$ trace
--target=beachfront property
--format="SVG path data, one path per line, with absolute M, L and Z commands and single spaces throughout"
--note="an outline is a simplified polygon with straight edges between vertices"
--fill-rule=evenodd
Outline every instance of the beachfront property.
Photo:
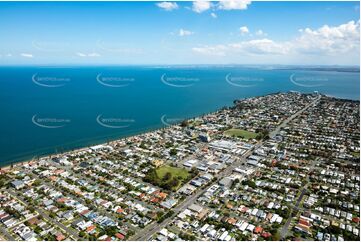
M 8 240 L 213 240 L 221 241 L 244 240 L 359 240 L 360 221 L 359 192 L 359 102 L 331 98 L 317 93 L 307 94 L 288 92 L 238 100 L 233 107 L 223 109 L 197 118 L 197 122 L 188 122 L 186 126 L 178 125 L 103 144 L 16 164 L 0 171 L 0 235 Z M 230 135 L 230 130 L 242 135 Z

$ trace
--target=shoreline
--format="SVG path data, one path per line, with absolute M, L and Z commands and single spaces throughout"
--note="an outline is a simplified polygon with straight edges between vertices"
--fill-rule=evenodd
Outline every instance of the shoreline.
M 0 163 L 0 172 L 2 171 L 11 169 L 11 166 L 17 167 L 20 164 L 28 164 L 35 161 L 53 156 L 62 155 L 66 154 L 70 152 L 74 152 L 83 150 L 88 149 L 93 146 L 105 144 L 131 138 L 135 138 L 139 136 L 149 134 L 164 129 L 171 128 L 175 125 L 177 125 L 181 123 L 181 121 L 168 126 L 155 128 L 157 127 L 151 128 L 144 128 L 144 130 L 135 131 L 135 134 L 130 135 L 126 135 L 123 137 L 119 138 L 119 137 L 111 139 L 108 140 L 110 141 L 105 142 L 101 141 L 97 142 L 94 142 L 87 146 L 81 145 L 78 148 L 68 149 L 62 152 L 56 153 L 53 152 L 48 154 L 40 155 L 36 155 L 31 159 L 27 159 L 16 161 L 11 161 L 6 164 L 2 165 Z M 208 114 L 211 114 L 220 111 L 222 108 L 217 109 L 217 110 L 192 117 L 187 118 L 186 120 L 190 120 L 198 118 Z M 267 94 L 270 95 L 272 94 Z
M 82 151 L 80 150 L 88 149 L 93 146 L 105 144 L 122 140 L 136 137 L 159 131 L 159 130 L 164 129 L 170 128 L 175 125 L 177 125 L 182 122 L 177 122 L 172 125 L 158 128 L 145 128 L 145 131 L 137 131 L 132 135 L 126 135 L 120 138 L 109 139 L 109 141 L 105 142 L 100 142 L 102 141 L 91 143 L 90 145 L 84 146 L 80 145 L 80 147 L 71 149 L 66 149 L 65 151 L 57 153 L 51 152 L 47 154 L 41 155 L 36 155 L 31 159 L 27 159 L 16 161 L 11 161 L 5 164 L 4 165 L 0 164 L 0 172 L 6 170 L 4 171 L 10 170 L 12 166 L 15 167 L 21 164 L 28 164 L 35 161 L 53 156 L 62 155 L 71 152 Z M 327 94 L 320 93 L 318 94 L 327 97 L 337 99 L 342 101 L 351 102 L 360 102 L 360 100 L 356 100 L 339 97 L 332 96 Z M 287 92 L 276 92 L 258 96 L 250 97 L 251 98 L 255 98 L 264 96 L 273 95 L 279 93 L 297 92 L 303 94 L 311 94 L 314 92 L 308 93 L 304 93 L 291 90 Z M 188 118 L 187 120 L 195 119 L 203 116 L 209 114 L 215 113 L 221 110 L 222 108 L 217 109 L 211 112 Z M 227 108 L 233 107 L 235 105 L 233 104 Z M 242 99 L 237 99 L 233 101 L 240 100 L 244 100 Z

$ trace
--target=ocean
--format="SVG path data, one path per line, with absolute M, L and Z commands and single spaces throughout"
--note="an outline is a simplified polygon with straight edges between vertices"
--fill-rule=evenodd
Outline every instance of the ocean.
M 359 69 L 285 67 L 253 66 L 114 66 L 82 67 L 78 66 L 60 67 L 35 67 L 0 67 L 0 102 L 1 108 L 0 131 L 0 162 L 1 166 L 31 158 L 97 144 L 167 126 L 185 119 L 215 111 L 225 106 L 231 106 L 234 100 L 279 92 L 296 91 L 307 93 L 317 91 L 324 94 L 347 99 L 360 100 L 360 86 Z

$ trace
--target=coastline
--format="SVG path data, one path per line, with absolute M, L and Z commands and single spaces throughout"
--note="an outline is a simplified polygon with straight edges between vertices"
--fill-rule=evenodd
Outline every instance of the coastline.
M 24 159 L 20 159 L 19 161 L 9 161 L 4 164 L 0 164 L 0 170 L 2 171 L 6 170 L 10 170 L 12 166 L 16 166 L 20 164 L 28 164 L 37 160 L 52 157 L 50 156 L 62 155 L 66 154 L 70 152 L 80 151 L 84 149 L 88 149 L 93 146 L 105 144 L 112 142 L 120 141 L 126 139 L 133 138 L 155 132 L 162 129 L 170 128 L 174 125 L 179 125 L 180 121 L 169 126 L 161 127 L 145 128 L 142 130 L 135 131 L 135 133 L 130 135 L 126 135 L 123 137 L 118 137 L 110 138 L 110 140 L 108 135 L 107 137 L 108 141 L 104 142 L 99 140 L 99 142 L 95 141 L 88 145 L 79 145 L 74 148 L 64 149 L 64 151 L 56 153 L 54 152 L 45 152 L 45 154 L 33 155 L 28 155 L 33 157 L 31 159 L 27 158 L 24 154 Z M 319 93 L 321 95 L 326 97 L 333 98 L 345 101 L 360 102 L 360 100 L 356 100 L 339 97 L 332 96 L 327 94 Z M 186 120 L 191 120 L 209 114 L 216 113 L 223 108 L 218 108 L 218 109 L 208 113 L 204 113 L 193 117 L 190 117 Z M 258 96 L 251 97 L 254 98 L 263 96 L 272 95 L 278 93 L 283 93 L 281 92 L 275 92 L 267 94 Z M 290 90 L 289 92 L 298 92 Z M 301 93 L 304 94 L 312 94 L 310 93 Z M 235 106 L 233 104 L 229 107 Z M 74 143 L 80 141 L 75 141 Z M 47 147 L 46 149 L 51 149 Z M 240 99 L 236 99 L 235 101 Z
M 21 160 L 17 161 L 9 161 L 5 164 L 0 164 L 0 171 L 3 170 L 11 169 L 11 165 L 15 167 L 20 164 L 28 164 L 32 162 L 37 160 L 52 157 L 50 156 L 63 155 L 72 152 L 88 149 L 93 146 L 105 144 L 131 138 L 135 138 L 139 136 L 149 134 L 155 132 L 156 132 L 162 129 L 166 129 L 170 128 L 175 125 L 177 125 L 182 122 L 180 121 L 171 125 L 163 127 L 151 127 L 145 128 L 141 130 L 135 131 L 134 134 L 128 135 L 126 135 L 122 137 L 116 137 L 109 139 L 106 142 L 102 141 L 97 142 L 97 141 L 90 143 L 92 144 L 86 145 L 79 145 L 80 147 L 65 149 L 61 152 L 56 153 L 54 152 L 50 152 L 46 154 L 41 155 L 28 155 L 34 157 L 30 159 L 29 158 L 25 158 Z M 215 113 L 222 109 L 223 108 L 218 109 L 208 113 L 204 113 L 193 117 L 190 117 L 186 120 L 191 120 L 209 114 Z M 49 149 L 49 147 L 47 147 L 43 149 Z M 76 142 L 71 142 L 74 143 L 79 141 L 74 141 Z M 272 94 L 268 94 L 266 95 L 270 95 Z

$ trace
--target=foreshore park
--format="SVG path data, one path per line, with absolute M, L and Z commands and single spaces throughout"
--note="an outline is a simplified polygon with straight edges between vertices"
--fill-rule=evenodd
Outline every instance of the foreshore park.
M 360 159 L 360 102 L 335 98 L 316 93 L 306 94 L 287 92 L 239 100 L 235 101 L 233 106 L 154 131 L 102 144 L 15 164 L 0 170 L 0 240 L 45 240 L 49 241 L 76 240 L 96 240 L 103 241 L 118 240 L 160 241 L 193 240 L 239 241 L 246 240 L 326 240 L 333 241 L 360 240 Z

